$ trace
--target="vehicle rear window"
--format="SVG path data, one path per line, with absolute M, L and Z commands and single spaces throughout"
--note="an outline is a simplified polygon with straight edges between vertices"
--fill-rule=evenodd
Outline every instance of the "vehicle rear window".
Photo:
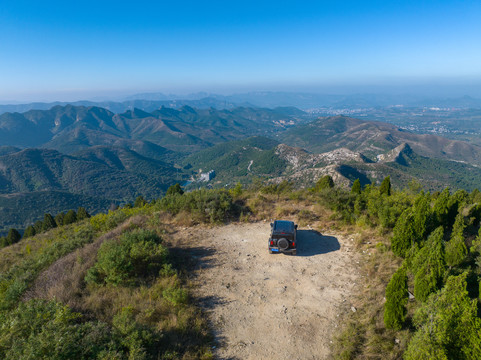
M 288 221 L 276 221 L 275 223 L 274 230 L 276 231 L 285 232 L 289 232 L 293 231 L 294 227 L 292 222 Z

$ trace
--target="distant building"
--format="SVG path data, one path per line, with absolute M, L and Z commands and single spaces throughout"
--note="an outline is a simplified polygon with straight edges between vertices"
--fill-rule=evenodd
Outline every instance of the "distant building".
M 202 173 L 200 176 L 199 182 L 200 181 L 202 181 L 207 182 L 213 179 L 216 175 L 215 171 L 213 170 L 210 171 L 206 173 Z

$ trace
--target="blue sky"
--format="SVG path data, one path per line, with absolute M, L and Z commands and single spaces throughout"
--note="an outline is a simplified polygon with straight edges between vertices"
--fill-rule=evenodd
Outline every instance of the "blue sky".
M 481 1 L 299 1 L 129 1 L 45 1 L 3 0 L 0 9 L 0 100 L 72 100 L 81 98 L 114 97 L 139 92 L 183 93 L 201 91 L 228 93 L 252 90 L 300 90 L 333 92 L 370 86 L 416 86 L 420 84 L 454 85 L 471 89 L 481 82 Z

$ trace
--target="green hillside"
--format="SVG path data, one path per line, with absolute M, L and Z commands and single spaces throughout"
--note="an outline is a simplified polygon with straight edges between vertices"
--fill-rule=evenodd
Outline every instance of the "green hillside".
M 260 137 L 253 137 L 243 140 L 229 142 L 217 145 L 191 155 L 184 160 L 184 164 L 192 166 L 195 171 L 201 169 L 205 172 L 214 169 L 217 175 L 215 180 L 230 183 L 241 181 L 250 181 L 253 177 L 266 176 L 276 176 L 282 174 L 286 166 L 286 162 L 276 155 L 276 150 L 277 142 L 268 138 Z
M 0 234 L 6 235 L 9 228 L 23 229 L 39 220 L 42 220 L 45 213 L 56 214 L 81 207 L 85 207 L 90 214 L 94 214 L 107 211 L 111 204 L 116 202 L 102 197 L 95 197 L 59 191 L 40 191 L 36 192 L 29 192 L 4 195 L 0 195 L 0 217 L 1 221 Z

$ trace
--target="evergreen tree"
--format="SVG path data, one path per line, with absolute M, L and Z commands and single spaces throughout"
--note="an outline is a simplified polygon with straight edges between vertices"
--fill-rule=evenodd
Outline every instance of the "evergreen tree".
M 393 275 L 386 289 L 386 302 L 384 306 L 384 322 L 387 328 L 398 330 L 402 328 L 405 320 L 407 311 L 406 306 L 408 302 L 408 290 L 406 270 L 404 264 Z
M 42 221 L 38 220 L 40 221 L 35 222 L 34 226 L 33 224 L 35 230 L 37 234 L 42 232 L 43 225 L 43 221 Z
M 444 288 L 434 296 L 429 297 L 428 301 L 415 311 L 414 320 L 417 330 L 404 355 L 405 360 L 424 359 L 478 359 L 481 352 L 481 320 L 477 316 L 477 299 L 471 300 L 468 295 L 467 289 L 467 272 L 458 276 L 449 277 Z
M 391 240 L 391 247 L 393 252 L 398 256 L 405 257 L 407 252 L 416 240 L 416 231 L 414 219 L 410 209 L 406 209 L 401 215 L 398 220 L 393 230 L 394 235 Z
M 29 226 L 25 229 L 25 231 L 23 237 L 25 238 L 33 236 L 36 234 L 35 228 L 31 225 Z
M 61 226 L 63 225 L 63 221 L 65 216 L 65 213 L 63 212 L 61 212 L 57 214 L 54 219 L 56 223 L 57 226 Z
M 47 213 L 45 215 L 44 213 L 44 218 L 42 226 L 42 231 L 46 231 L 53 228 L 57 226 L 55 221 L 51 214 Z
M 443 238 L 444 234 L 443 227 L 440 226 L 430 235 L 425 245 L 417 254 L 413 262 L 413 266 L 415 271 L 414 284 L 414 294 L 417 299 L 421 301 L 425 301 L 429 295 L 439 289 L 445 272 L 445 258 L 443 243 Z
M 442 225 L 447 227 L 448 223 L 449 215 L 449 203 L 450 195 L 449 188 L 445 188 L 437 198 L 434 204 L 433 211 L 438 225 Z
M 63 219 L 63 224 L 66 225 L 74 223 L 77 221 L 76 212 L 73 210 L 69 210 Z
M 431 218 L 430 195 L 421 193 L 415 201 L 414 206 L 414 228 L 418 239 L 424 239 L 431 227 L 430 222 Z
M 177 184 L 171 186 L 167 189 L 166 196 L 171 195 L 178 194 L 182 195 L 184 192 L 181 187 L 179 183 L 175 183 Z
M 319 191 L 325 189 L 329 189 L 334 187 L 334 183 L 332 178 L 330 175 L 326 175 L 322 177 L 316 182 L 315 188 L 314 186 L 314 191 Z
M 385 177 L 381 184 L 379 189 L 381 194 L 383 195 L 390 196 L 391 194 L 391 185 L 390 176 L 386 176 L 388 177 Z
M 142 196 L 138 196 L 135 200 L 134 205 L 134 207 L 143 207 L 147 202 Z
M 8 245 L 11 245 L 16 243 L 21 240 L 21 236 L 20 233 L 15 229 L 13 228 L 9 230 L 9 231 L 6 238 Z
M 90 215 L 84 207 L 79 207 L 77 211 L 77 220 L 82 220 L 88 218 L 90 218 Z
M 480 226 L 477 237 L 473 240 L 472 245 L 470 248 L 470 252 L 474 253 L 481 254 L 481 226 Z
M 9 245 L 7 241 L 7 238 L 3 236 L 4 237 L 0 237 L 0 248 L 3 248 Z
M 351 194 L 357 195 L 361 194 L 362 189 L 361 184 L 359 179 L 356 179 L 353 183 L 351 190 Z
M 450 240 L 446 245 L 446 261 L 447 265 L 451 267 L 459 265 L 464 259 L 467 254 L 467 249 L 465 244 L 463 232 L 465 228 L 464 218 L 462 214 L 458 213 L 454 224 L 453 229 Z

